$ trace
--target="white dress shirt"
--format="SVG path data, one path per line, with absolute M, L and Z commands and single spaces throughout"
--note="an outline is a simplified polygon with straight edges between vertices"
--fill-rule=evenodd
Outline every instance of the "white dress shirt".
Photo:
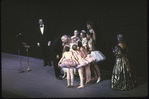
M 44 24 L 42 25 L 43 27 L 40 27 L 40 30 L 43 36 L 44 28 Z M 40 26 L 41 26 L 41 25 L 40 24 Z
M 42 25 L 43 27 L 40 27 L 41 34 L 43 35 L 44 29 L 44 24 Z M 47 45 L 50 46 L 50 44 Z M 41 25 L 40 24 L 40 26 L 41 26 Z M 38 42 L 38 44 L 39 44 L 39 43 Z

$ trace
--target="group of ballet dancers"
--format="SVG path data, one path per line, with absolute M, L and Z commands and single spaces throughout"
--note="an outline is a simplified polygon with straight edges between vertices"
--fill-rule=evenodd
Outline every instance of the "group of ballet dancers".
M 69 41 L 67 44 L 64 44 L 64 48 L 61 59 L 60 60 L 58 63 L 58 66 L 61 67 L 64 72 L 64 76 L 67 75 L 67 87 L 69 88 L 73 87 L 74 79 L 74 75 L 78 75 L 76 74 L 78 73 L 80 79 L 80 83 L 78 87 L 77 87 L 78 89 L 83 88 L 84 88 L 84 84 L 88 84 L 89 83 L 93 81 L 96 81 L 98 84 L 100 81 L 101 80 L 99 66 L 98 68 L 97 62 L 105 60 L 106 58 L 101 52 L 95 49 L 95 44 L 96 42 L 95 37 L 95 33 L 93 29 L 91 29 L 88 31 L 82 30 L 79 34 L 79 31 L 78 30 L 74 30 L 74 36 L 70 37 L 68 37 Z M 84 82 L 85 80 L 85 83 Z

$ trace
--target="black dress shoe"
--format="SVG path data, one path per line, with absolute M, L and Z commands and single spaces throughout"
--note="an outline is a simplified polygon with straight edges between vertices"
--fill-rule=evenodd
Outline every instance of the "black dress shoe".
M 48 66 L 53 66 L 51 64 L 51 60 L 49 63 L 48 61 Z
M 52 66 L 50 63 L 48 66 Z
M 60 73 L 60 75 L 65 75 L 61 73 Z
M 44 67 L 48 65 L 46 64 L 44 64 Z
M 56 79 L 61 80 L 63 79 L 60 77 L 56 77 Z
M 79 75 L 74 75 L 74 77 L 79 78 Z

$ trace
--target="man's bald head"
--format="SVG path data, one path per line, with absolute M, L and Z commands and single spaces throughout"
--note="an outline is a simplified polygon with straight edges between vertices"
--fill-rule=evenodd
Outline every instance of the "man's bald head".
M 67 35 L 63 35 L 61 38 L 62 42 L 65 43 L 67 42 L 68 38 L 68 36 Z

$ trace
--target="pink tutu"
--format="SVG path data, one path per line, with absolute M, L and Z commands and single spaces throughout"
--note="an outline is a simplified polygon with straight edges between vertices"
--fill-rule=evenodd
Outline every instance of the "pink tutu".
M 76 68 L 81 68 L 79 67 L 85 66 L 90 63 L 85 59 L 81 59 L 83 60 L 80 60 L 78 66 L 77 64 Z
M 90 54 L 89 53 L 85 59 L 90 63 L 95 61 L 95 58 Z
M 67 59 L 63 60 L 61 64 L 59 66 L 62 68 L 66 68 L 75 67 L 76 65 L 75 61 L 71 59 Z

